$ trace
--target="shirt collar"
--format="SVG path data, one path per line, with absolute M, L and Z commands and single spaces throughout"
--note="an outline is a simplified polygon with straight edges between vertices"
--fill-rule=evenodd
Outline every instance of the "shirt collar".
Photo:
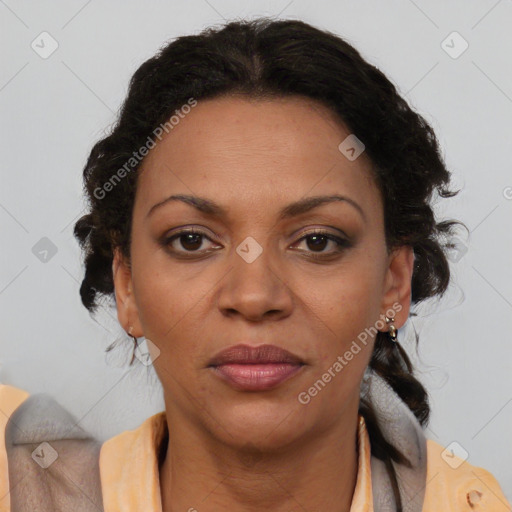
M 162 512 L 159 476 L 159 467 L 158 456 L 161 445 L 167 432 L 166 413 L 162 411 L 145 420 L 137 429 L 126 431 L 110 439 L 103 444 L 100 454 L 100 470 L 104 507 L 105 512 L 134 512 L 142 510 L 151 510 L 155 512 Z M 370 441 L 363 416 L 359 415 L 357 432 L 358 454 L 358 472 L 350 512 L 373 512 L 373 506 L 371 476 L 371 456 Z

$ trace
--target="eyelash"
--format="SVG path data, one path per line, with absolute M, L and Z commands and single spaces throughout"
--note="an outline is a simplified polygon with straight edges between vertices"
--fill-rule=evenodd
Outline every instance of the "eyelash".
M 315 260 L 325 260 L 328 258 L 338 254 L 351 247 L 352 247 L 352 243 L 348 240 L 337 236 L 328 231 L 317 229 L 303 234 L 295 243 L 301 242 L 313 236 L 322 236 L 337 244 L 337 248 L 330 252 L 300 251 L 308 253 L 308 257 Z M 211 250 L 201 251 L 184 251 L 185 254 L 189 253 L 192 256 L 183 256 L 183 252 L 176 251 L 170 247 L 173 241 L 180 238 L 183 234 L 190 234 L 199 235 L 213 242 L 208 235 L 200 230 L 191 228 L 181 230 L 168 237 L 164 237 L 161 243 L 163 247 L 170 251 L 177 257 L 187 259 L 192 259 L 194 254 L 198 255 L 201 254 L 203 255 L 213 251 Z

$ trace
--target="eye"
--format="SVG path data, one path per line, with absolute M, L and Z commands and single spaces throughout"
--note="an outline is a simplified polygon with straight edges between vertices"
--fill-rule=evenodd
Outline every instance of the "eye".
M 217 244 L 204 232 L 195 228 L 186 228 L 178 231 L 169 236 L 164 236 L 160 243 L 167 250 L 171 252 L 177 257 L 196 257 L 204 255 L 222 247 L 221 245 Z M 328 231 L 318 229 L 307 233 L 298 240 L 292 247 L 302 243 L 307 247 L 297 249 L 301 252 L 304 252 L 309 257 L 313 259 L 326 259 L 338 255 L 346 249 L 352 246 L 351 242 Z M 212 245 L 205 244 L 205 240 L 210 241 Z M 324 250 L 330 246 L 332 250 Z
M 299 239 L 297 243 L 305 242 L 306 249 L 298 249 L 302 252 L 309 253 L 307 257 L 318 258 L 318 259 L 336 255 L 353 245 L 348 240 L 335 235 L 328 231 L 317 229 L 306 234 Z M 330 243 L 331 250 L 325 251 L 329 246 Z
M 193 255 L 204 254 L 221 246 L 218 245 L 206 249 L 203 244 L 205 239 L 213 242 L 206 233 L 196 229 L 189 228 L 187 229 L 183 229 L 175 233 L 171 236 L 167 236 L 162 240 L 162 244 L 165 248 L 178 255 L 187 255 L 187 253 Z

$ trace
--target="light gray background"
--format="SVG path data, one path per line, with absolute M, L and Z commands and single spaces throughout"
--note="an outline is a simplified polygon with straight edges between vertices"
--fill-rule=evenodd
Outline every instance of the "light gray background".
M 452 255 L 453 283 L 445 299 L 426 308 L 398 332 L 432 398 L 432 422 L 427 435 L 445 446 L 455 441 L 469 453 L 468 462 L 492 471 L 508 497 L 512 501 L 512 335 L 512 229 L 512 178 L 510 153 L 512 108 L 512 1 L 359 1 L 295 0 L 248 2 L 220 0 L 162 1 L 0 1 L 0 65 L 1 157 L 0 217 L 2 240 L 0 275 L 0 381 L 31 392 L 48 392 L 81 420 L 81 425 L 103 439 L 139 425 L 146 417 L 164 408 L 156 376 L 141 364 L 129 371 L 123 364 L 122 347 L 106 359 L 104 348 L 123 334 L 113 311 L 103 311 L 94 322 L 80 303 L 78 291 L 82 273 L 79 250 L 72 234 L 73 224 L 82 213 L 81 172 L 92 145 L 113 121 L 134 70 L 166 41 L 236 17 L 253 17 L 259 14 L 301 19 L 339 34 L 356 46 L 368 60 L 382 69 L 416 109 L 432 123 L 438 135 L 456 188 L 464 188 L 456 198 L 440 201 L 437 211 L 440 217 L 454 217 L 465 222 L 472 232 Z M 468 42 L 469 48 L 456 59 L 447 54 L 440 44 L 455 30 Z M 60 46 L 45 60 L 30 47 L 44 30 L 50 33 Z M 31 250 L 45 236 L 56 246 L 57 253 L 43 263 Z M 420 334 L 419 355 L 415 353 L 412 335 L 415 328 Z M 455 52 L 463 46 L 454 38 L 446 40 Z

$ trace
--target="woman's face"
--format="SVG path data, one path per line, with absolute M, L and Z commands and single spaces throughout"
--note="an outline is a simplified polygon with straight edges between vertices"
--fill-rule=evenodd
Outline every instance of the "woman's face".
M 163 386 L 168 418 L 176 424 L 199 430 L 232 445 L 280 446 L 334 429 L 357 418 L 360 382 L 371 355 L 376 329 L 386 331 L 383 314 L 395 314 L 395 327 L 400 327 L 408 317 L 413 257 L 412 248 L 404 247 L 388 256 L 386 251 L 382 199 L 371 177 L 370 161 L 364 152 L 354 160 L 350 151 L 342 153 L 338 146 L 350 134 L 323 105 L 299 97 L 261 101 L 227 97 L 199 102 L 146 156 L 139 179 L 133 214 L 131 270 L 117 252 L 113 265 L 119 320 L 127 332 L 132 325 L 134 336 L 145 336 L 160 351 L 153 363 Z M 254 347 L 265 344 L 274 345 L 296 356 L 295 363 L 261 361 L 260 365 L 248 366 L 247 361 L 226 360 L 224 365 L 211 366 L 214 358 L 221 350 L 240 344 Z M 318 202 L 314 207 L 306 201 L 312 197 L 336 195 L 346 199 Z M 173 195 L 188 196 L 191 200 L 169 199 Z M 178 236 L 183 228 L 195 232 Z

